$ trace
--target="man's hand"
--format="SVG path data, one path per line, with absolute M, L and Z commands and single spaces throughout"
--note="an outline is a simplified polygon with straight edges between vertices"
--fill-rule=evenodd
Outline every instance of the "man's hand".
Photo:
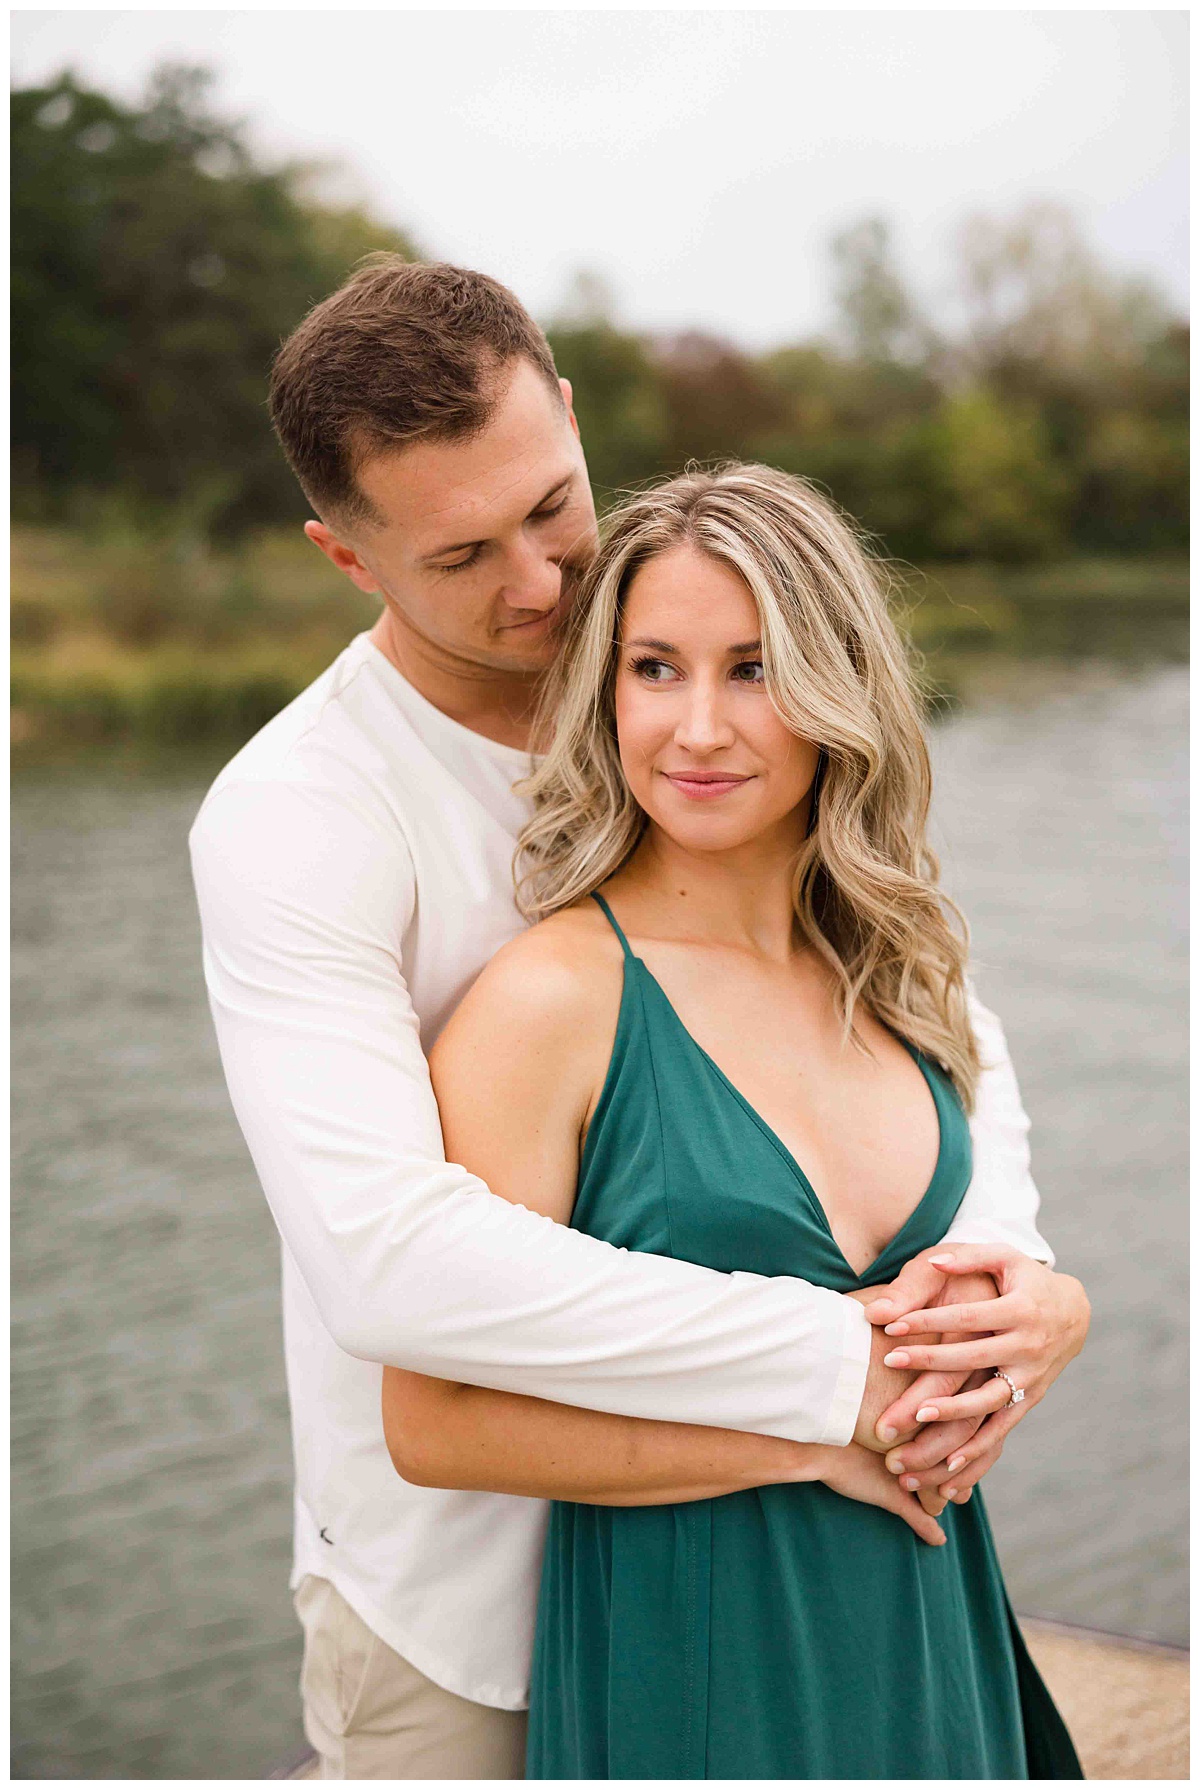
M 842 1495 L 857 1501 L 875 1505 L 896 1515 L 906 1522 L 924 1542 L 937 1546 L 944 1544 L 946 1537 L 934 1518 L 910 1492 L 903 1490 L 895 1477 L 889 1474 L 878 1453 L 852 1442 L 844 1447 L 821 1447 L 812 1476 Z
M 1090 1320 L 1090 1306 L 1081 1284 L 1004 1245 L 951 1245 L 925 1252 L 905 1267 L 886 1295 L 866 1303 L 866 1316 L 899 1341 L 884 1359 L 894 1368 L 925 1370 L 879 1419 L 879 1437 L 911 1454 L 906 1435 L 914 1421 L 973 1420 L 978 1426 L 970 1439 L 956 1445 L 947 1460 L 948 1473 L 939 1490 L 951 1485 L 961 1493 L 966 1468 L 996 1457 L 1010 1430 L 1039 1402 L 1063 1368 L 1082 1349 Z M 931 1299 L 914 1309 L 912 1296 L 930 1285 L 930 1276 L 948 1277 L 956 1279 L 982 1272 L 992 1275 L 999 1290 L 998 1298 L 938 1304 Z M 958 1390 L 933 1387 L 929 1372 L 965 1376 Z M 1001 1366 L 1026 1393 L 1023 1401 L 1011 1405 L 1009 1385 L 994 1374 Z M 930 1330 L 964 1336 L 970 1340 L 928 1344 Z
M 876 1433 L 883 1413 L 891 1409 L 912 1383 L 913 1372 L 884 1366 L 884 1358 L 895 1345 L 879 1327 L 873 1327 L 871 1337 L 871 1353 L 862 1401 L 851 1444 L 882 1455 L 892 1443 Z M 882 1287 L 855 1290 L 846 1295 L 867 1306 L 881 1291 Z M 917 1434 L 916 1422 L 909 1422 L 906 1437 L 900 1438 L 898 1430 L 892 1440 L 907 1439 Z M 939 1333 L 932 1330 L 926 1333 L 930 1342 L 938 1340 Z

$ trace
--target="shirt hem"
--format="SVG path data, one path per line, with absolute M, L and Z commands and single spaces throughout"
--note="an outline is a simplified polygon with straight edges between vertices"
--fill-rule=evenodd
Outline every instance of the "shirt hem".
M 489 1683 L 474 1683 L 379 1610 L 350 1578 L 326 1560 L 309 1562 L 296 1555 L 289 1579 L 289 1589 L 294 1591 L 309 1573 L 330 1582 L 370 1630 L 412 1666 L 441 1688 L 468 1701 L 508 1711 L 521 1711 L 528 1707 L 528 1691 L 511 1691 Z

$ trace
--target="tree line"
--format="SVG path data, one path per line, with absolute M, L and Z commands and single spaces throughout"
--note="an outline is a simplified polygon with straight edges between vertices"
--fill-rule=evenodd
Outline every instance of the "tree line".
M 561 372 L 571 380 L 599 499 L 699 458 L 759 458 L 817 480 L 894 554 L 922 562 L 980 559 L 1026 564 L 1082 553 L 1171 554 L 1187 543 L 1187 326 L 1148 285 L 1115 276 L 1092 253 L 1067 211 L 1043 203 L 1012 217 L 968 219 L 950 245 L 955 282 L 950 323 L 932 318 L 901 277 L 885 221 L 864 218 L 830 244 L 836 326 L 828 335 L 757 354 L 708 334 L 650 335 L 621 327 L 600 282 L 584 277 L 548 331 Z M 70 76 L 12 93 L 13 478 L 17 519 L 85 523 L 111 505 L 150 524 L 167 517 L 217 541 L 303 516 L 305 507 L 270 433 L 265 406 L 266 371 L 281 339 L 371 249 L 418 256 L 419 244 L 359 209 L 321 201 L 309 165 L 266 166 L 250 147 L 245 127 L 214 112 L 206 70 L 162 67 L 138 103 L 122 103 Z

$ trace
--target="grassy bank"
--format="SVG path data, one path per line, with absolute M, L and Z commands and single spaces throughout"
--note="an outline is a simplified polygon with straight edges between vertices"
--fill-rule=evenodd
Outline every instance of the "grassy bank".
M 192 541 L 113 529 L 86 536 L 56 529 L 14 530 L 12 617 L 13 740 L 17 761 L 83 756 L 98 750 L 236 746 L 287 703 L 379 612 L 296 533 L 266 533 L 234 553 L 215 553 Z M 895 592 L 897 613 L 921 657 L 931 690 L 952 697 L 969 662 L 997 656 L 1140 660 L 1184 657 L 1187 643 L 1187 567 L 1183 562 L 1100 560 L 1021 570 L 975 565 L 905 570 Z

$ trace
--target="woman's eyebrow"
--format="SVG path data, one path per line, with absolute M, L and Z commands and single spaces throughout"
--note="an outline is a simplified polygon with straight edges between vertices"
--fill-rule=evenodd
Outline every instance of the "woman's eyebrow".
M 421 563 L 427 563 L 449 554 L 477 547 L 485 544 L 482 538 L 443 545 L 422 556 Z M 532 515 L 542 508 L 571 483 L 573 474 L 568 474 L 556 482 L 532 507 L 528 514 Z
M 678 647 L 661 639 L 647 638 L 638 638 L 625 642 L 627 648 L 638 647 L 657 651 L 667 654 L 675 654 L 679 651 Z M 736 644 L 727 648 L 727 656 L 742 656 L 761 651 L 761 639 Z

